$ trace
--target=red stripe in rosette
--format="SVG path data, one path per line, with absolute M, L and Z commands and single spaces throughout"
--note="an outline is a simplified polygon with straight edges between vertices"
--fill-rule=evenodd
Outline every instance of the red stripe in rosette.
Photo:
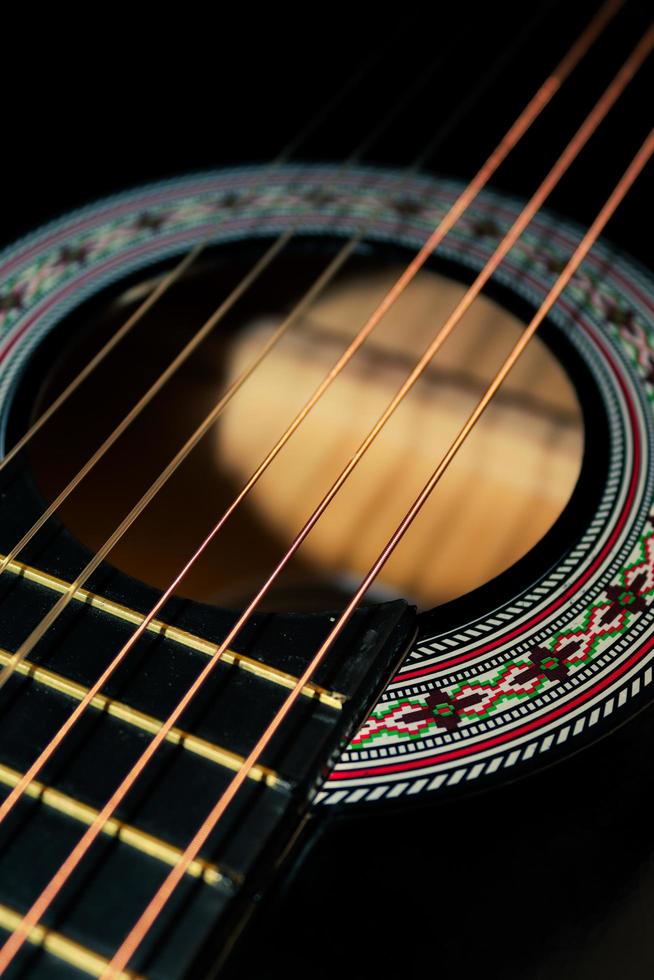
M 46 298 L 44 302 L 27 317 L 16 332 L 10 335 L 0 347 L 0 363 L 4 360 L 11 350 L 31 326 L 36 322 L 49 310 L 90 281 L 123 264 L 126 260 L 152 251 L 155 261 L 162 247 L 190 240 L 195 241 L 198 231 L 204 230 L 201 226 L 186 230 L 163 240 L 151 241 L 131 250 L 127 253 L 123 252 L 118 253 L 101 265 L 97 265 L 68 283 L 57 292 Z
M 345 780 L 401 772 L 424 767 L 437 763 L 444 763 L 489 749 L 515 739 L 558 718 L 584 703 L 608 686 L 625 673 L 648 653 L 654 645 L 654 636 L 635 653 L 585 693 L 540 718 L 493 738 L 442 754 L 401 763 L 348 771 L 333 771 L 328 780 Z

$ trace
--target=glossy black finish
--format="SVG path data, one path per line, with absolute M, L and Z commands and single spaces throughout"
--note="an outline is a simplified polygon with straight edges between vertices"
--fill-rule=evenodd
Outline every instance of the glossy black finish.
M 654 713 L 649 709 L 622 729 L 583 752 L 536 775 L 493 791 L 447 802 L 342 817 L 326 821 L 286 891 L 270 897 L 257 945 L 236 976 L 269 980 L 310 975 L 317 980 L 345 977 L 392 976 L 419 978 L 428 975 L 505 978 L 513 980 L 591 980 L 619 977 L 646 980 L 654 973 L 652 918 L 654 903 L 654 836 L 652 832 Z

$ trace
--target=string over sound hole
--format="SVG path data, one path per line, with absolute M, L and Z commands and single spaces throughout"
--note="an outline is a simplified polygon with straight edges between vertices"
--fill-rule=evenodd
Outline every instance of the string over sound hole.
M 566 506 L 580 471 L 583 439 L 580 409 L 570 379 L 544 343 L 537 337 L 378 581 L 372 600 L 401 594 L 427 608 L 467 592 L 505 570 L 536 544 Z M 464 291 L 464 287 L 430 271 L 421 274 L 316 407 L 183 585 L 184 595 L 237 609 L 249 600 L 387 404 Z M 395 264 L 360 258 L 348 274 L 342 274 L 274 349 L 228 406 L 213 429 L 115 549 L 111 562 L 148 583 L 165 587 L 359 329 L 401 270 Z M 523 325 L 495 302 L 483 297 L 471 310 L 324 515 L 267 600 L 269 608 L 299 610 L 338 606 L 376 553 L 478 399 Z M 227 319 L 128 430 L 62 508 L 62 518 L 83 543 L 95 550 L 270 336 L 323 259 L 295 254 L 259 285 L 245 305 Z M 54 418 L 46 441 L 36 438 L 31 452 L 34 471 L 46 498 L 51 499 L 137 399 L 159 368 L 176 354 L 240 271 L 240 263 L 213 262 L 198 268 L 175 287 L 79 393 Z M 33 409 L 37 415 L 100 341 L 119 326 L 152 284 L 143 282 L 105 300 L 59 360 Z M 54 441 L 63 448 L 55 457 L 49 450 Z

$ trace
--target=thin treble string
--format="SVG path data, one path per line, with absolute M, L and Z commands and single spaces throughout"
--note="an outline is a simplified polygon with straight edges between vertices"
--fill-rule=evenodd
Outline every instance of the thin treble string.
M 162 912 L 190 865 L 202 849 L 252 768 L 258 761 L 289 713 L 306 683 L 310 681 L 331 647 L 344 628 L 361 599 L 379 573 L 430 496 L 435 487 L 548 313 L 599 236 L 631 186 L 654 153 L 654 130 L 652 130 L 548 294 L 544 302 L 523 333 L 445 455 L 371 568 L 328 636 L 207 817 L 171 870 L 101 975 L 100 980 L 109 980 L 126 966 Z
M 0 575 L 4 573 L 9 565 L 28 544 L 143 411 L 247 291 L 256 282 L 295 235 L 303 220 L 299 215 L 295 222 L 273 242 L 254 266 L 238 284 L 125 416 L 14 546 L 0 560 Z M 372 137 L 377 140 L 393 123 L 397 117 L 419 93 L 445 57 L 441 55 L 433 61 L 395 102 L 373 131 Z M 366 136 L 350 155 L 341 162 L 337 173 L 341 173 L 356 163 L 371 145 L 371 136 Z M 181 266 L 169 276 L 168 286 L 178 279 L 182 271 Z M 194 249 L 198 253 L 209 243 L 205 241 Z M 0 675 L 0 686 L 8 675 L 3 671 Z M 182 264 L 186 269 L 191 264 L 188 256 Z
M 206 234 L 160 281 L 119 328 L 33 423 L 15 444 L 0 460 L 0 473 L 16 457 L 94 371 L 155 305 L 198 259 L 208 246 L 216 229 L 221 224 L 220 218 Z M 346 98 L 361 82 L 383 56 L 391 42 L 387 40 L 352 74 L 335 94 L 306 124 L 263 169 L 258 186 L 265 187 L 269 175 L 289 160 L 303 144 L 307 142 Z
M 0 460 L 0 472 L 4 469 L 33 438 L 92 373 L 131 331 L 146 314 L 198 258 L 208 243 L 208 237 L 199 243 L 179 261 L 145 298 L 137 308 L 73 379 L 35 421 L 9 451 Z
M 382 60 L 388 49 L 395 45 L 397 41 L 397 36 L 384 38 L 378 49 L 372 52 L 352 74 L 341 89 L 316 113 L 312 117 L 297 135 L 290 142 L 285 145 L 284 149 L 272 162 L 272 169 L 286 163 L 297 151 L 304 144 L 321 128 L 323 124 L 345 99 L 369 74 L 378 62 Z M 403 23 L 400 28 L 399 35 L 403 36 L 414 22 L 408 18 Z
M 134 783 L 160 744 L 168 727 L 179 717 L 216 664 L 229 641 L 225 640 L 218 649 L 168 720 L 161 727 L 151 743 L 80 840 L 52 880 L 33 905 L 16 931 L 12 935 L 0 952 L 0 966 L 10 961 L 22 944 L 26 936 L 54 899 L 101 830 L 108 815 L 113 813 L 116 808 Z M 51 754 L 64 736 L 65 724 L 48 748 Z M 107 670 L 99 683 L 102 684 L 107 675 Z
M 109 553 L 200 440 L 232 398 L 272 348 L 322 291 L 365 236 L 365 227 L 349 240 L 336 255 L 316 284 L 311 287 L 296 309 L 273 334 L 261 352 L 230 387 L 228 391 L 187 441 L 182 448 L 96 553 L 77 578 L 70 584 L 57 602 L 23 642 L 0 672 L 0 688 L 4 685 L 18 665 L 30 652 Z M 0 563 L 0 573 L 9 565 L 20 549 L 20 542 Z M 432 71 L 430 69 L 419 78 L 411 94 L 411 99 L 423 87 Z M 234 502 L 230 511 L 223 516 L 225 522 L 243 497 Z M 400 107 L 399 103 L 386 118 L 392 121 Z M 320 398 L 325 388 L 315 393 L 313 405 Z M 275 449 L 276 456 L 285 443 L 281 442 Z M 339 373 L 348 361 L 343 361 L 335 373 Z M 356 352 L 357 347 L 351 350 L 348 359 Z M 273 456 L 266 463 L 264 470 L 272 462 Z M 240 286 L 247 289 L 248 283 L 244 281 Z M 326 378 L 327 386 L 335 379 Z M 247 487 L 243 496 L 247 494 L 252 487 Z M 310 411 L 311 406 L 305 406 L 306 412 Z M 293 434 L 289 431 L 286 440 Z M 169 594 L 165 592 L 163 602 Z M 303 419 L 297 419 L 298 426 Z M 411 166 L 409 174 L 415 170 Z

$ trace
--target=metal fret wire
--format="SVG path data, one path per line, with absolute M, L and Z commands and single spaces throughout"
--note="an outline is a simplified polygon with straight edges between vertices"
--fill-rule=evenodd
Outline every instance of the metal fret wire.
M 119 839 L 124 844 L 163 863 L 173 866 L 182 853 L 181 849 L 137 827 L 115 818 L 104 823 L 103 834 L 110 837 Z M 42 803 L 50 809 L 78 822 L 90 825 L 98 814 L 97 809 L 84 802 L 43 783 L 33 782 L 28 791 L 29 797 Z M 216 885 L 224 875 L 215 863 L 201 859 L 187 869 L 190 876 L 204 879 L 209 885 Z M 8 787 L 14 786 L 21 776 L 20 772 L 4 764 L 0 764 L 0 783 Z
M 223 768 L 237 771 L 244 757 L 223 746 L 179 728 L 173 728 L 169 731 L 167 739 L 170 743 L 182 746 L 185 750 Z M 102 694 L 97 694 L 90 703 L 90 707 L 108 716 L 113 717 L 134 728 L 149 734 L 156 734 L 162 723 L 160 719 L 128 704 Z M 80 701 L 86 696 L 89 688 L 29 660 L 23 660 L 19 668 L 22 675 L 32 677 L 41 685 L 64 694 L 73 700 Z M 271 786 L 276 786 L 283 782 L 278 773 L 268 767 L 262 767 L 255 770 L 253 778 L 257 781 L 264 781 Z M 0 647 L 0 663 L 5 663 L 12 655 Z
M 559 88 L 563 78 L 580 58 L 591 42 L 588 27 L 552 76 L 548 78 L 487 162 L 431 236 L 363 329 L 362 334 L 373 323 L 377 322 L 411 280 L 444 235 L 450 217 L 452 225 L 457 219 L 457 205 L 465 210 L 468 198 L 474 195 L 476 185 L 488 177 L 531 123 Z M 110 814 L 163 739 L 166 726 L 173 724 L 217 661 L 217 657 L 208 664 L 143 755 L 137 765 L 123 782 L 98 818 L 99 827 L 105 814 Z M 92 827 L 85 835 L 25 917 L 25 928 L 29 929 L 32 920 L 37 921 L 53 899 L 97 833 Z M 0 966 L 7 949 L 10 959 L 23 942 L 17 931 L 10 938 L 0 952 Z M 598 17 L 607 21 L 620 6 L 608 4 L 590 25 L 599 33 Z M 578 137 L 581 145 L 588 137 L 583 126 Z M 611 102 L 605 92 L 606 112 Z M 624 76 L 621 84 L 626 85 L 628 79 Z M 53 739 L 52 750 L 58 744 Z
M 227 650 L 223 655 L 224 662 L 238 667 L 275 684 L 291 688 L 297 679 L 294 675 L 266 663 L 233 650 Z M 145 620 L 145 614 L 86 589 L 77 589 L 72 596 L 75 601 L 88 605 L 110 616 L 138 626 Z M 209 656 L 214 655 L 215 643 L 181 628 L 158 619 L 151 619 L 147 625 L 147 631 L 161 635 L 177 644 Z M 13 562 L 9 567 L 9 572 L 57 593 L 65 593 L 69 588 L 71 583 L 21 562 Z M 303 692 L 305 696 L 315 698 L 339 711 L 345 699 L 344 694 L 316 685 L 307 685 Z
M 52 929 L 39 925 L 33 928 L 28 937 L 28 942 L 45 949 L 59 960 L 92 977 L 99 978 L 106 968 L 108 961 L 104 956 Z M 0 904 L 0 928 L 11 930 L 21 918 L 20 913 L 6 905 Z M 129 971 L 118 975 L 121 980 L 145 980 L 140 975 Z

